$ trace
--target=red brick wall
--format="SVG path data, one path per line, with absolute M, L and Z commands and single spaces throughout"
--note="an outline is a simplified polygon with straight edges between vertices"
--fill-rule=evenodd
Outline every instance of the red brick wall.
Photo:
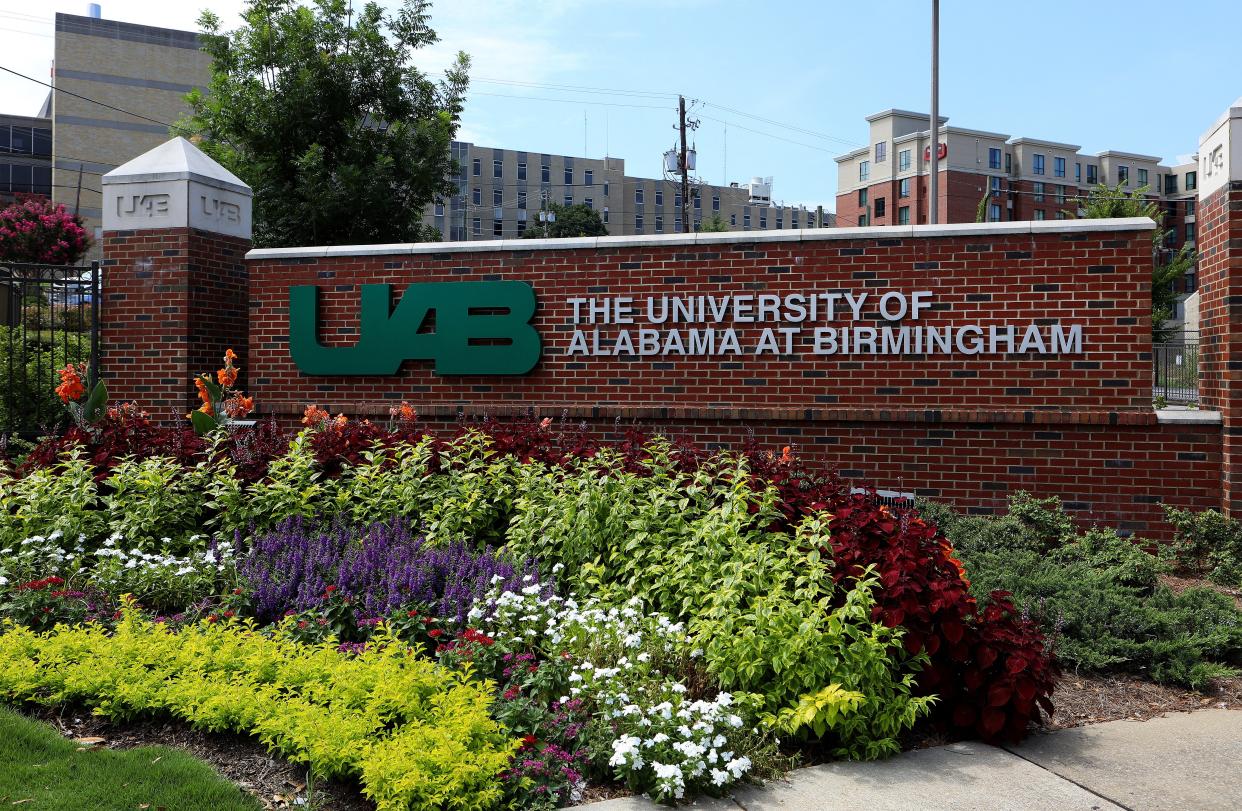
M 860 411 L 950 411 L 968 416 L 1021 421 L 1024 411 L 1072 411 L 1077 419 L 1101 419 L 1120 411 L 1151 419 L 1149 316 L 1145 289 L 1151 262 L 1148 231 L 1061 234 L 1006 234 L 923 239 L 833 240 L 587 250 L 485 252 L 255 261 L 251 269 L 250 387 L 264 407 L 289 413 L 312 399 L 355 411 L 410 397 L 424 404 L 475 409 L 532 405 L 552 409 L 672 409 L 701 416 L 736 416 L 739 408 L 770 418 L 800 418 L 809 411 L 852 419 Z M 919 324 L 1083 323 L 1084 355 L 811 356 L 809 333 L 797 347 L 802 357 L 583 358 L 564 355 L 571 337 L 569 297 L 630 295 L 639 298 L 654 293 L 782 293 L 809 290 L 932 290 L 934 307 Z M 320 284 L 323 343 L 346 345 L 356 340 L 359 283 L 390 282 L 398 295 L 408 282 L 500 278 L 531 281 L 541 304 L 534 321 L 544 340 L 544 359 L 532 373 L 518 377 L 436 377 L 426 361 L 410 361 L 393 377 L 306 378 L 294 365 L 286 346 L 288 289 L 295 284 Z M 739 331 L 744 346 L 757 340 L 759 325 Z
M 188 407 L 197 401 L 191 379 L 197 373 L 215 371 L 226 347 L 245 348 L 247 330 L 247 281 L 245 257 L 250 241 L 184 228 L 103 233 L 104 255 L 102 276 L 101 367 L 113 402 L 136 401 L 160 419 L 182 419 Z
M 1223 507 L 1234 514 L 1242 514 L 1242 332 L 1238 328 L 1242 323 L 1242 182 L 1235 181 L 1227 184 L 1199 203 L 1196 221 L 1199 251 L 1200 304 L 1200 403 L 1205 408 L 1221 411 L 1223 420 L 1223 456 L 1221 476 Z

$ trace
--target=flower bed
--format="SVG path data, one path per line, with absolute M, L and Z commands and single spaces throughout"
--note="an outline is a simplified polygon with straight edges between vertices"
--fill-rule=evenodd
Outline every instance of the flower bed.
M 240 644 L 270 645 L 294 661 L 304 654 L 350 662 L 405 656 L 478 691 L 480 706 L 513 747 L 495 745 L 488 800 L 520 807 L 552 807 L 576 800 L 589 782 L 618 782 L 662 800 L 725 792 L 736 781 L 777 773 L 789 760 L 789 741 L 840 757 L 871 758 L 894 752 L 915 723 L 930 723 L 990 740 L 1020 738 L 1050 705 L 1057 669 L 1040 631 L 999 593 L 976 599 L 944 535 L 912 513 L 895 514 L 831 475 L 803 469 L 793 451 L 719 454 L 632 432 L 613 445 L 591 442 L 582 430 L 547 419 L 463 427 L 451 438 L 428 435 L 404 403 L 385 426 L 308 409 L 305 430 L 285 438 L 270 423 L 243 429 L 229 423 L 237 408 L 248 409 L 231 355 L 215 381 L 200 377 L 203 406 L 191 415 L 200 433 L 155 426 L 134 406 L 108 408 L 97 396 L 74 411 L 75 427 L 40 446 L 0 482 L 0 617 L 43 632 L 60 622 L 87 624 L 38 637 L 14 627 L 3 636 L 28 681 L 6 682 L 10 699 L 84 702 L 107 712 L 133 675 L 121 668 L 111 683 L 58 693 L 43 680 L 61 678 L 40 647 L 123 637 L 138 648 L 233 634 Z M 326 773 L 355 775 L 373 795 L 419 808 L 426 774 L 399 764 L 412 755 L 402 743 L 358 745 L 333 764 L 326 749 L 304 752 L 272 736 L 268 743 Z M 244 701 L 267 701 L 271 659 L 264 653 L 238 664 Z M 186 705 L 161 697 L 143 708 L 194 719 Z M 265 735 L 249 718 L 232 718 L 229 728 Z M 53 576 L 64 580 L 53 589 L 29 585 Z M 316 699 L 336 707 L 330 690 Z

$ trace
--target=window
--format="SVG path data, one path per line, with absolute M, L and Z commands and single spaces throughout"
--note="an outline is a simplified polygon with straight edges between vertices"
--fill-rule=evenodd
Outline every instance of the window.
M 589 186 L 593 186 L 593 170 L 584 170 L 584 185 Z
M 899 197 L 910 197 L 910 178 L 904 178 L 899 181 Z
M 607 224 L 609 221 L 609 211 L 608 207 L 604 207 L 602 214 L 603 223 Z
M 1063 210 L 1058 210 L 1056 213 L 1056 219 L 1061 220 L 1067 219 L 1067 213 Z
M 1005 172 L 1008 174 L 1012 174 L 1012 153 L 1006 152 L 1005 155 Z
M 1066 187 L 1062 185 L 1057 185 L 1055 188 L 1055 194 L 1056 202 L 1063 205 L 1066 201 Z
M 584 205 L 589 209 L 593 209 L 593 198 L 588 197 L 584 199 Z
M 481 176 L 481 159 L 475 157 L 472 161 L 472 172 L 473 176 Z
M 499 219 L 493 219 L 493 236 L 499 237 L 503 236 L 503 221 Z
M 644 205 L 644 190 L 640 187 L 636 187 L 635 192 L 635 205 Z
M 1178 179 L 1177 175 L 1170 174 L 1165 176 L 1164 193 L 1167 194 L 1174 194 L 1178 192 Z M 1189 184 L 1191 173 L 1188 173 L 1187 180 Z
M 503 164 L 501 159 L 493 159 L 493 178 L 498 179 L 503 178 Z
M 52 170 L 50 166 L 34 166 L 32 176 L 32 186 L 31 191 L 35 194 L 40 194 L 50 197 L 52 192 L 51 181 L 51 176 Z M 443 205 L 439 207 L 443 212 Z
M 527 180 L 527 164 L 524 162 L 519 162 L 517 170 L 517 178 L 519 181 L 523 181 Z
M 1034 182 L 1032 185 L 1032 193 L 1034 202 L 1042 203 L 1044 200 L 1045 187 L 1043 182 Z
M 990 193 L 994 195 L 999 195 L 1002 190 L 1002 178 L 999 176 L 991 176 L 989 180 L 990 188 Z
M 1137 169 L 1137 182 L 1139 186 L 1147 186 L 1148 184 L 1149 174 L 1147 169 L 1139 168 L 1141 169 Z
M 736 213 L 730 213 L 730 225 L 734 227 L 737 225 L 736 218 Z
M 767 229 L 767 212 L 761 209 L 759 216 L 759 225 L 761 229 Z
M 867 214 L 861 214 L 858 219 L 858 226 L 865 227 L 869 225 L 869 218 Z
M 1195 223 L 1186 223 L 1184 227 L 1185 237 L 1185 241 L 1192 242 L 1195 240 Z
M 1066 175 L 1066 159 L 1063 157 L 1054 157 L 1054 177 L 1064 178 Z
M 518 201 L 517 206 L 519 210 L 525 210 L 527 207 L 527 191 L 519 191 L 517 197 Z
M 906 225 L 910 223 L 910 206 L 900 206 L 898 212 L 898 224 Z
M 693 207 L 696 210 L 701 210 L 701 198 L 697 190 L 692 191 Z
M 1001 208 L 999 204 L 990 204 L 988 208 L 988 222 L 999 222 L 1001 218 Z
M 1082 180 L 1082 166 L 1081 162 L 1075 162 L 1075 181 L 1081 184 Z
M 887 141 L 876 143 L 874 148 L 875 154 L 875 163 L 881 163 L 886 161 L 887 145 Z
M 751 224 L 751 216 L 749 208 L 744 208 L 743 219 L 743 225 L 744 229 L 749 229 Z
M 11 176 L 11 183 L 10 187 L 13 192 L 30 193 L 33 178 L 32 173 L 32 167 L 28 165 L 17 165 L 15 164 L 10 166 Z
M 573 168 L 568 166 L 564 170 L 564 184 L 571 186 L 573 185 Z
M 1000 148 L 989 148 L 989 158 L 988 167 L 991 169 L 1001 169 L 1002 151 Z
M 899 171 L 908 171 L 911 167 L 911 150 L 899 150 Z
M 875 199 L 874 206 L 874 214 L 876 218 L 884 218 L 886 210 L 885 202 L 885 198 L 881 197 Z
M 682 199 L 680 192 L 676 192 L 674 198 L 674 208 L 679 211 L 683 206 Z
M 1098 183 L 1098 165 L 1089 164 L 1087 167 L 1087 184 L 1094 185 Z
M 865 160 L 859 162 L 859 179 L 864 181 L 869 179 L 870 167 L 870 162 Z
M 656 215 L 655 220 L 655 234 L 663 233 L 663 217 L 660 215 Z
M 1045 156 L 1041 154 L 1033 154 L 1033 174 L 1038 175 L 1045 175 Z
M 713 195 L 712 202 L 712 210 L 717 213 L 720 209 L 720 199 L 719 195 Z
M 1185 189 L 1189 191 L 1197 189 L 1197 171 L 1188 171 L 1185 176 Z
M 441 201 L 434 204 L 434 216 L 436 217 L 443 218 L 444 214 L 444 205 Z
M 1118 180 L 1120 185 L 1129 186 L 1129 167 L 1124 165 L 1118 165 Z
M 50 157 L 52 152 L 52 132 L 50 129 L 38 128 L 33 128 L 32 154 L 36 156 Z
M 472 203 L 475 205 L 481 205 L 481 189 L 477 187 L 472 189 Z
M 546 164 L 541 164 L 541 182 L 546 183 L 550 182 L 550 165 Z
M 644 228 L 644 216 L 640 213 L 635 215 L 634 222 L 635 231 L 641 233 Z
M 779 230 L 783 228 L 783 218 L 778 214 L 775 220 L 775 228 Z
M 492 205 L 495 207 L 498 207 L 502 205 L 502 199 L 503 193 L 500 188 L 494 188 L 492 198 L 493 196 L 493 201 Z
M 1185 202 L 1185 215 L 1189 217 L 1190 216 L 1194 216 L 1196 211 L 1196 201 L 1193 199 L 1187 199 Z
M 473 235 L 477 236 L 481 236 L 481 218 L 472 218 L 472 229 Z
M 605 197 L 609 196 L 609 187 L 610 189 L 609 181 L 605 180 L 603 187 Z
M 517 233 L 520 238 L 525 233 L 527 223 L 523 220 L 519 220 L 517 223 Z
M 796 229 L 799 227 L 798 213 L 795 211 L 791 213 L 791 228 Z
M 563 198 L 563 204 L 565 207 L 569 207 L 573 205 L 573 194 L 566 194 Z
M 1034 220 L 1041 221 L 1045 219 L 1045 211 L 1041 209 L 1037 209 L 1033 211 L 1034 216 Z
M 663 206 L 663 190 L 658 188 L 657 188 L 655 192 L 655 206 Z
M 864 188 L 858 191 L 858 205 L 861 207 L 866 207 L 868 204 L 868 190 Z

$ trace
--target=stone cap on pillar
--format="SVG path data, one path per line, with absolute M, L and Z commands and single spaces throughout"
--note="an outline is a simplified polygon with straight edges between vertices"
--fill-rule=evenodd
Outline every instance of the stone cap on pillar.
M 1242 181 L 1242 96 L 1201 136 L 1198 154 L 1199 174 L 1199 199 L 1204 200 L 1231 181 Z
M 103 175 L 103 231 L 150 230 L 187 227 L 247 239 L 251 239 L 252 191 L 245 183 L 184 138 L 174 138 Z

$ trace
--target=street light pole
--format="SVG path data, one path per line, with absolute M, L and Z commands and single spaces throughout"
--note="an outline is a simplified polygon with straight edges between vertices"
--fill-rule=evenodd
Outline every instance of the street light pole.
M 939 0 L 932 0 L 931 80 L 930 144 L 929 223 L 938 224 L 939 167 L 938 96 L 938 45 L 939 23 Z

